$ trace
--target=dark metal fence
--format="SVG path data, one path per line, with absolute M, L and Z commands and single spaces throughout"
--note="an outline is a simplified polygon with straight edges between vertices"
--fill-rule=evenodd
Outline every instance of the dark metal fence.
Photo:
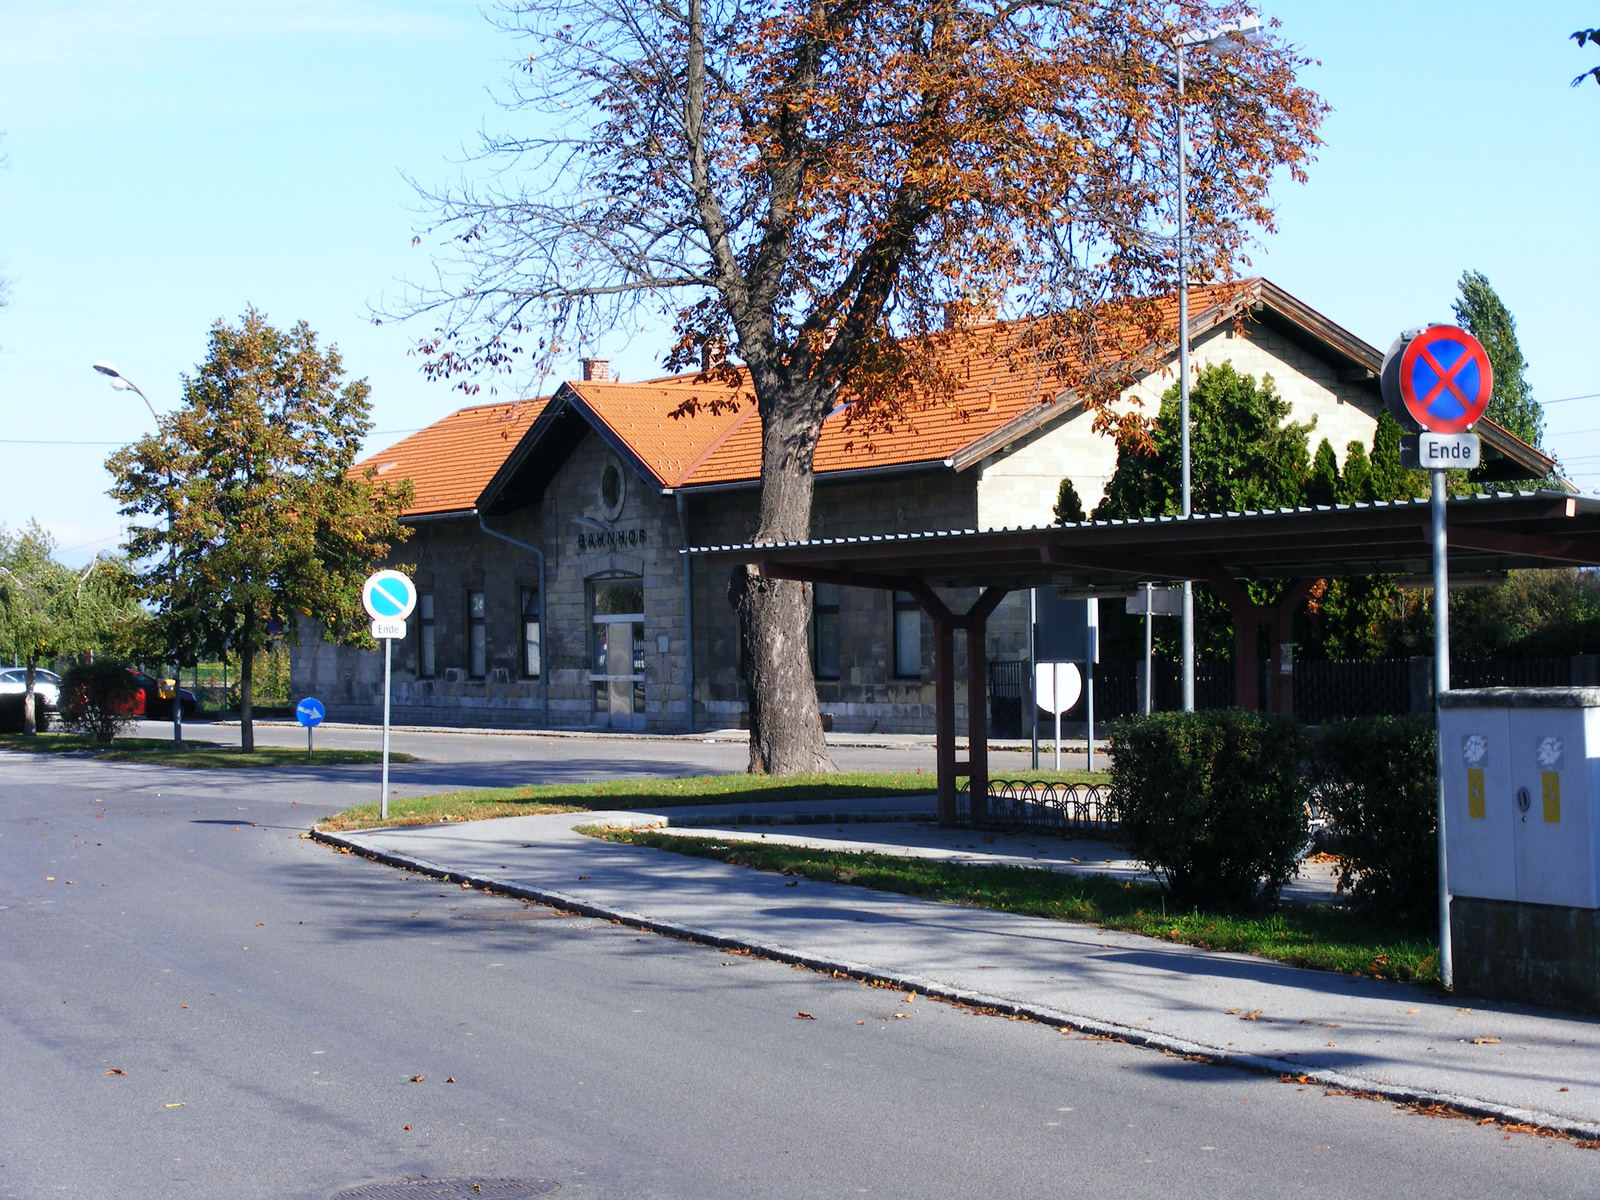
M 981 823 L 986 827 L 1037 829 L 1068 837 L 1114 838 L 1117 830 L 1107 799 L 1107 789 L 1099 785 L 990 779 L 988 796 L 989 816 Z M 957 793 L 957 818 L 960 823 L 971 824 L 969 789 L 964 785 Z
M 1431 711 L 1431 665 L 1428 659 L 1300 660 L 1294 664 L 1294 714 L 1307 724 L 1318 725 L 1332 719 Z M 1533 658 L 1491 661 L 1454 661 L 1451 667 L 1451 683 L 1454 688 L 1562 686 L 1591 681 L 1595 673 L 1593 658 Z M 997 739 L 1029 736 L 1027 663 L 1021 660 L 989 663 L 990 732 Z M 1139 712 L 1138 668 L 1134 663 L 1097 665 L 1094 682 L 1097 724 Z M 1196 708 L 1203 709 L 1229 708 L 1235 703 L 1235 680 L 1230 661 L 1201 661 L 1196 664 Z M 1157 712 L 1181 709 L 1181 682 L 1178 663 L 1155 662 L 1154 701 Z M 1085 704 L 1083 699 L 1065 718 L 1076 723 L 1085 720 Z M 1052 715 L 1040 713 L 1041 732 L 1053 725 Z M 1272 682 L 1263 664 L 1263 695 Z M 1579 672 L 1574 663 L 1589 664 Z
M 990 736 L 998 738 L 1020 738 L 1028 731 L 1023 728 L 1024 713 L 1028 692 L 1027 661 L 993 661 L 988 664 L 989 678 L 989 722 Z
M 1316 725 L 1335 718 L 1409 713 L 1412 709 L 1410 662 L 1405 659 L 1384 660 L 1302 660 L 1294 664 L 1294 706 L 1296 716 L 1307 724 Z
M 1565 686 L 1572 684 L 1573 662 L 1571 658 L 1546 658 L 1476 662 L 1452 662 L 1450 670 L 1452 688 Z

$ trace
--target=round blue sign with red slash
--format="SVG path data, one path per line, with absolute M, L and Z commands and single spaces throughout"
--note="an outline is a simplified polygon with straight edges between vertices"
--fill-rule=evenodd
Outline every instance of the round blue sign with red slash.
M 1483 416 L 1493 392 L 1493 370 L 1483 346 L 1471 335 L 1454 326 L 1434 324 L 1406 342 L 1401 352 L 1397 380 L 1399 397 L 1412 422 L 1423 429 L 1436 433 L 1458 433 L 1470 428 Z

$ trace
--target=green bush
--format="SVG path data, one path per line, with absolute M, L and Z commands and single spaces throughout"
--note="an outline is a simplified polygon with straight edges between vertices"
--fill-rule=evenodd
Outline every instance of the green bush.
M 24 693 L 0 694 L 0 733 L 24 733 L 25 724 Z M 50 715 L 44 705 L 43 698 L 35 692 L 35 724 L 36 732 L 44 732 L 48 727 Z
M 1304 729 L 1290 718 L 1230 710 L 1190 713 L 1167 713 L 1117 722 L 1112 729 L 1112 803 L 1130 853 L 1160 875 L 1178 904 L 1211 907 L 1241 907 L 1274 897 L 1296 871 L 1298 855 L 1307 840 L 1306 785 L 1301 766 L 1307 744 Z
M 1318 791 L 1318 803 L 1331 826 L 1331 849 L 1339 859 L 1341 888 L 1349 889 L 1356 904 L 1416 919 L 1437 915 L 1436 744 L 1432 716 L 1381 716 L 1332 722 L 1323 727 L 1312 752 L 1312 779 Z
M 122 666 L 110 661 L 99 661 L 89 664 L 76 664 L 66 672 L 60 685 L 59 715 L 62 726 L 73 732 L 88 736 L 99 742 L 110 743 L 118 733 L 137 717 L 140 688 L 134 677 Z

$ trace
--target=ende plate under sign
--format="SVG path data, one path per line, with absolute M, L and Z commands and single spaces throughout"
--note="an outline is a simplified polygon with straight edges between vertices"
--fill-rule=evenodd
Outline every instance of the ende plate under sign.
M 370 630 L 373 639 L 384 640 L 405 639 L 407 626 L 405 621 L 375 620 L 371 623 Z
M 1402 466 L 1413 469 L 1438 470 L 1443 469 L 1476 469 L 1481 463 L 1481 443 L 1478 435 L 1471 433 L 1442 434 L 1423 432 L 1412 436 L 1402 437 L 1401 446 Z

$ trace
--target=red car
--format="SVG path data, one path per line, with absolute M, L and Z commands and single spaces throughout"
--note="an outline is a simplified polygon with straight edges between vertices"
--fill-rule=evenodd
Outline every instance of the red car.
M 135 701 L 133 714 L 156 720 L 172 719 L 172 700 L 161 697 L 161 681 L 130 667 L 128 671 L 140 686 Z M 178 692 L 182 705 L 182 715 L 185 720 L 192 719 L 198 703 L 195 696 L 190 690 L 180 688 Z

